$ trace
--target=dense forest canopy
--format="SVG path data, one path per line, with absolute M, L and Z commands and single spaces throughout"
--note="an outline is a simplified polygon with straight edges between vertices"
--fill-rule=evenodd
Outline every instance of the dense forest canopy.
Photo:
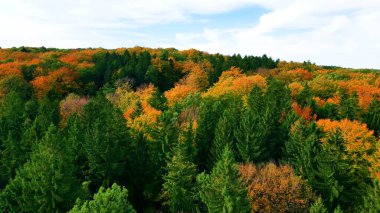
M 114 49 L 65 49 L 20 47 L 22 48 L 0 49 L 0 212 L 232 212 L 380 212 L 380 72 L 376 70 L 343 68 L 331 66 L 319 66 L 308 61 L 301 63 L 276 60 L 268 56 L 251 56 L 211 54 L 197 50 L 155 49 L 140 47 Z

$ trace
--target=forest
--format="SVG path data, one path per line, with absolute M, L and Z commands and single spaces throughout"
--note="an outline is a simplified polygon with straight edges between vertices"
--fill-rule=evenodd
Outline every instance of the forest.
M 185 50 L 140 47 L 111 49 L 94 48 L 82 49 L 67 49 L 21 47 L 0 49 L 0 212 L 72 212 L 189 212 L 233 213 L 242 212 L 309 212 L 313 213 L 342 212 L 380 212 L 380 70 L 354 69 L 331 66 L 321 66 L 308 61 L 302 63 L 281 61 L 265 55 L 253 56 L 211 54 L 193 49 Z

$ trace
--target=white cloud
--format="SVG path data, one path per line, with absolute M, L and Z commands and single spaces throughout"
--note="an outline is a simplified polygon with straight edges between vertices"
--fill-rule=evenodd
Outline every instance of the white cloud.
M 303 61 L 309 59 L 319 64 L 329 64 L 354 67 L 371 67 L 380 68 L 380 27 L 380 1 L 374 0 L 234 0 L 194 0 L 190 1 L 178 0 L 161 0 L 157 1 L 141 0 L 137 1 L 129 0 L 68 0 L 62 1 L 40 0 L 15 0 L 11 1 L 2 1 L 0 9 L 0 46 L 7 47 L 25 45 L 29 46 L 78 47 L 95 47 L 102 46 L 108 48 L 148 44 L 153 47 L 171 45 L 177 48 L 196 48 L 211 52 L 251 54 L 258 55 L 265 53 L 274 57 L 289 60 Z M 206 28 L 200 32 L 189 33 L 179 32 L 173 36 L 176 40 L 169 40 L 156 39 L 154 35 L 140 34 L 139 29 L 164 23 L 181 23 L 185 24 L 191 21 L 194 14 L 203 15 L 229 12 L 252 5 L 266 8 L 269 12 L 261 16 L 258 23 L 244 28 L 220 28 L 216 29 Z
M 380 2 L 376 1 L 362 1 L 321 0 L 317 1 L 286 1 L 289 3 L 280 7 L 273 5 L 270 12 L 260 17 L 260 21 L 258 25 L 240 29 L 204 29 L 203 35 L 207 42 L 199 43 L 193 43 L 188 39 L 188 45 L 183 45 L 184 48 L 194 47 L 212 52 L 220 52 L 230 54 L 236 53 L 260 55 L 265 53 L 274 57 L 289 60 L 299 61 L 310 60 L 319 64 L 330 65 L 337 65 L 349 67 L 363 67 L 380 68 L 380 30 L 379 26 L 380 20 Z

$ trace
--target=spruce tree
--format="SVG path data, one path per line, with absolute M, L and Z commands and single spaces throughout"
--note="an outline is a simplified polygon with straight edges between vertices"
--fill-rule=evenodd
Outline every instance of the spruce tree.
M 294 166 L 297 173 L 307 180 L 310 185 L 322 198 L 328 210 L 332 211 L 339 206 L 345 210 L 351 210 L 356 205 L 361 205 L 362 201 L 361 196 L 368 188 L 369 175 L 368 170 L 355 169 L 352 165 L 351 159 L 344 156 L 344 142 L 340 132 L 335 132 L 328 136 L 327 143 L 323 144 L 319 141 L 319 133 L 314 123 L 306 124 L 298 120 L 292 128 L 292 133 L 290 138 L 286 145 L 286 156 L 289 162 Z
M 380 101 L 375 99 L 374 99 L 369 106 L 365 115 L 364 116 L 364 120 L 366 124 L 367 124 L 369 129 L 374 130 L 377 135 L 379 135 L 380 133 Z
M 240 100 L 232 99 L 231 102 L 231 106 L 228 106 L 224 111 L 223 115 L 220 117 L 215 129 L 215 135 L 210 151 L 211 156 L 210 158 L 213 165 L 222 155 L 224 151 L 225 146 L 230 146 L 235 154 L 237 150 L 236 145 L 236 139 L 234 135 L 234 130 L 239 124 L 241 117 L 241 108 L 242 104 Z
M 220 116 L 223 111 L 221 111 L 223 105 L 220 101 L 210 100 L 212 99 L 203 101 L 200 107 L 197 123 L 198 125 L 196 133 L 197 155 L 195 162 L 199 166 L 199 170 L 201 171 L 205 170 L 209 171 L 212 167 L 211 161 L 209 158 L 210 149 L 214 139 L 215 128 Z
M 6 212 L 53 212 L 69 210 L 74 202 L 78 191 L 78 182 L 75 177 L 75 173 L 73 165 L 73 161 L 66 153 L 62 139 L 56 127 L 52 124 L 32 154 L 30 159 L 21 169 L 17 171 L 16 175 L 1 193 L 0 200 L 2 200 L 0 208 Z
M 203 173 L 197 176 L 197 181 L 199 185 L 200 189 L 200 197 L 202 201 L 206 206 L 208 212 L 212 213 L 229 212 L 227 213 L 238 212 L 250 212 L 249 202 L 248 202 L 246 189 L 241 180 L 239 176 L 237 168 L 235 164 L 234 157 L 230 147 L 226 146 L 222 156 L 215 165 L 212 170 L 211 174 L 207 174 Z
M 131 142 L 131 146 L 128 150 L 127 159 L 127 170 L 125 176 L 123 177 L 123 181 L 128 188 L 130 193 L 131 201 L 137 211 L 142 212 L 147 211 L 156 204 L 155 202 L 158 198 L 161 189 L 162 181 L 162 167 L 164 166 L 161 162 L 159 155 L 161 154 L 161 144 L 159 144 L 155 141 L 149 141 L 141 130 L 141 132 L 133 133 L 134 137 Z
M 148 101 L 149 104 L 156 109 L 161 111 L 165 111 L 167 108 L 167 100 L 165 96 L 157 89 L 156 89 L 152 96 Z
M 164 180 L 162 197 L 164 201 L 164 204 L 168 206 L 171 212 L 195 212 L 196 208 L 197 195 L 197 191 L 195 177 L 196 179 L 197 170 L 196 166 L 192 161 L 191 151 L 188 148 L 192 146 L 186 143 L 190 142 L 186 140 L 182 142 L 180 140 L 173 149 L 173 154 L 172 158 L 168 161 L 166 166 L 167 174 L 163 178 Z
M 83 146 L 86 157 L 89 163 L 89 168 L 88 173 L 95 187 L 104 186 L 109 186 L 112 182 L 122 181 L 122 175 L 125 170 L 126 162 L 126 152 L 131 142 L 126 123 L 122 113 L 117 109 L 102 95 L 98 95 L 95 99 L 90 101 L 84 108 L 83 116 L 84 118 L 84 141 Z
M 320 198 L 318 198 L 316 202 L 313 204 L 312 205 L 310 208 L 310 213 L 328 213 L 327 209 L 326 208 L 323 203 L 322 199 Z
M 94 195 L 92 200 L 88 201 L 84 201 L 78 200 L 73 208 L 68 212 L 73 213 L 83 213 L 108 212 L 129 213 L 133 213 L 137 212 L 133 208 L 133 207 L 128 201 L 128 191 L 126 188 L 118 186 L 115 182 L 110 188 L 105 189 L 104 187 L 100 187 L 97 193 Z
M 364 202 L 362 207 L 361 208 L 361 212 L 366 213 L 373 213 L 380 212 L 380 189 L 378 180 L 374 180 L 373 182 L 373 186 L 367 193 L 364 197 Z
M 9 179 L 13 178 L 15 174 L 16 169 L 20 166 L 25 162 L 25 157 L 28 154 L 24 151 L 27 151 L 29 147 L 27 147 L 23 144 L 21 139 L 23 130 L 24 114 L 24 102 L 21 97 L 18 93 L 12 91 L 5 96 L 2 100 L 0 107 L 0 175 L 0 189 L 4 187 L 8 183 Z
M 353 92 L 353 94 L 348 94 L 347 91 L 343 90 L 340 96 L 340 104 L 338 108 L 339 116 L 341 119 L 346 118 L 352 120 L 360 120 L 361 115 L 362 113 L 359 104 L 358 96 L 356 92 Z
M 253 113 L 249 112 L 243 114 L 240 122 L 239 126 L 236 127 L 235 136 L 237 143 L 236 145 L 242 160 L 246 162 L 259 162 L 263 160 L 267 157 L 267 148 L 265 143 L 266 129 L 261 124 L 258 117 L 256 117 Z

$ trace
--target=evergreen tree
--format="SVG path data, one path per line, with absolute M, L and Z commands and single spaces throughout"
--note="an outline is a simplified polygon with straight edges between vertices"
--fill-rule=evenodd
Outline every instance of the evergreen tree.
M 39 138 L 41 138 L 42 137 L 44 133 L 50 125 L 51 124 L 55 124 L 53 125 L 58 126 L 59 122 L 59 100 L 49 99 L 51 98 L 45 97 L 39 102 L 38 111 L 38 116 L 37 114 L 35 121 L 34 120 L 35 124 L 34 123 Z
M 6 212 L 51 212 L 64 211 L 70 209 L 76 198 L 78 190 L 78 183 L 75 177 L 74 172 L 73 161 L 66 154 L 62 139 L 56 127 L 52 124 L 32 154 L 30 160 L 18 171 L 15 176 L 2 192 L 0 197 L 2 201 L 0 208 Z
M 154 141 L 148 141 L 143 132 L 137 132 L 134 139 L 131 141 L 131 145 L 128 151 L 128 163 L 127 161 L 128 169 L 124 177 L 126 186 L 127 184 L 131 196 L 131 200 L 137 211 L 141 212 L 148 211 L 153 206 L 154 206 L 160 192 L 162 181 L 162 168 L 163 166 L 160 159 L 161 145 Z
M 209 158 L 213 161 L 209 162 L 213 164 L 222 156 L 226 144 L 232 148 L 233 152 L 237 152 L 236 143 L 236 139 L 234 136 L 234 130 L 239 124 L 241 116 L 241 110 L 242 104 L 240 100 L 236 98 L 232 98 L 230 105 L 224 111 L 223 115 L 219 119 L 218 123 L 216 124 L 215 135 L 210 151 L 211 157 Z
M 299 105 L 303 108 L 311 105 L 312 100 L 313 96 L 312 92 L 307 84 L 306 84 L 304 88 L 301 90 L 297 96 L 296 100 Z
M 189 142 L 185 140 L 184 142 L 179 141 L 173 149 L 173 154 L 172 158 L 168 161 L 166 166 L 167 174 L 163 178 L 164 180 L 162 197 L 165 201 L 164 204 L 168 206 L 171 212 L 194 212 L 196 208 L 197 195 L 197 191 L 195 179 L 196 178 L 197 170 L 196 165 L 192 161 L 191 151 L 188 148 L 192 146 L 188 144 L 185 144 Z
M 320 194 L 327 208 L 332 211 L 340 205 L 344 210 L 351 210 L 356 205 L 361 205 L 362 201 L 361 196 L 368 188 L 366 182 L 368 182 L 369 174 L 367 170 L 353 169 L 351 159 L 344 157 L 343 153 L 344 147 L 344 141 L 339 131 L 329 136 L 327 144 L 321 144 L 318 131 L 313 123 L 306 125 L 299 120 L 292 128 L 292 133 L 290 138 L 286 145 L 286 155 L 289 162 L 295 167 L 295 171 L 308 181 L 308 182 L 317 193 Z
M 233 130 L 229 124 L 229 117 L 225 116 L 222 116 L 219 120 L 216 126 L 215 133 L 215 135 L 212 146 L 210 150 L 211 157 L 214 163 L 215 162 L 222 156 L 225 146 L 229 145 L 231 148 L 234 144 L 233 143 L 234 138 L 233 135 Z
M 237 143 L 236 145 L 242 160 L 245 162 L 259 162 L 263 160 L 267 157 L 267 148 L 265 142 L 266 130 L 261 124 L 259 120 L 260 118 L 254 114 L 248 111 L 248 112 L 243 114 L 239 126 L 236 127 L 235 136 Z
M 127 148 L 130 144 L 130 139 L 123 114 L 117 109 L 113 107 L 111 103 L 102 95 L 98 95 L 95 99 L 90 101 L 84 108 L 83 114 L 84 132 L 84 141 L 83 145 L 85 153 L 89 163 L 89 170 L 88 172 L 91 178 L 91 182 L 98 187 L 101 185 L 108 186 L 114 182 L 121 181 L 123 172 L 124 172 L 126 163 L 126 154 Z
M 81 181 L 85 181 L 86 174 L 85 171 L 89 170 L 88 160 L 84 148 L 84 144 L 85 140 L 83 132 L 83 126 L 78 115 L 75 114 L 69 118 L 65 127 L 64 132 L 64 138 L 65 144 L 67 148 L 67 155 L 71 156 L 74 160 L 75 169 L 76 171 L 76 175 Z
M 210 149 L 214 139 L 215 129 L 217 123 L 221 114 L 221 110 L 223 105 L 220 101 L 208 100 L 203 101 L 201 104 L 197 121 L 198 125 L 196 135 L 197 152 L 197 156 L 195 161 L 198 166 L 200 171 L 206 170 L 210 170 L 212 168 L 212 164 L 210 164 L 211 160 L 209 158 Z
M 134 213 L 136 212 L 128 201 L 128 191 L 126 188 L 118 186 L 115 182 L 110 188 L 105 189 L 104 187 L 100 187 L 98 191 L 94 196 L 92 200 L 88 201 L 84 201 L 78 200 L 74 207 L 68 212 L 73 213 L 94 213 L 107 212 L 130 213 Z
M 0 106 L 0 172 L 0 189 L 4 187 L 9 180 L 14 177 L 16 169 L 24 163 L 24 158 L 25 152 L 27 148 L 21 143 L 22 129 L 23 124 L 24 120 L 24 102 L 21 98 L 17 93 L 12 91 L 4 97 Z
M 140 53 L 137 60 L 138 60 L 136 67 L 136 79 L 137 85 L 144 83 L 144 79 L 147 71 L 150 65 L 151 61 L 151 56 L 149 52 L 145 51 L 141 53 Z
M 374 130 L 377 135 L 379 135 L 380 131 L 380 101 L 375 99 L 374 99 L 369 106 L 365 115 L 364 116 L 364 120 L 366 124 L 367 124 L 369 129 Z
M 156 109 L 161 111 L 165 111 L 167 108 L 167 100 L 165 96 L 157 89 L 156 89 L 152 96 L 148 101 L 149 104 Z
M 266 147 L 267 151 L 267 156 L 270 156 L 272 159 L 277 160 L 282 158 L 282 149 L 284 148 L 285 142 L 288 137 L 289 133 L 289 129 L 284 128 L 283 124 L 283 120 L 291 110 L 290 90 L 284 83 L 274 79 L 268 78 L 267 81 L 267 88 L 263 96 L 264 106 L 260 111 L 255 112 L 262 116 L 261 120 L 261 124 L 265 129 L 264 133 L 266 133 L 265 140 Z M 251 106 L 251 111 L 256 105 Z
M 328 213 L 327 209 L 325 207 L 321 198 L 319 198 L 310 208 L 310 213 Z
M 376 179 L 373 183 L 373 185 L 372 189 L 368 191 L 368 192 L 364 198 L 364 202 L 362 207 L 361 208 L 361 212 L 366 213 L 373 213 L 380 212 L 380 198 L 379 183 Z
M 341 92 L 340 99 L 340 104 L 338 110 L 340 118 L 346 118 L 352 120 L 360 120 L 361 113 L 361 109 L 359 105 L 359 102 L 357 93 L 355 92 L 352 94 L 351 95 L 347 93 L 348 92 L 344 90 Z
M 156 86 L 160 85 L 159 84 L 159 76 L 160 74 L 158 68 L 157 69 L 156 65 L 150 65 L 147 70 L 144 77 L 144 81 L 147 83 L 151 83 L 155 85 Z M 162 89 L 161 87 L 160 89 Z
M 239 177 L 238 171 L 235 164 L 233 154 L 230 147 L 226 146 L 223 154 L 212 170 L 211 174 L 207 174 L 203 173 L 197 176 L 197 181 L 200 186 L 200 197 L 202 201 L 207 207 L 207 211 L 212 213 L 215 212 L 230 212 L 228 213 L 237 212 L 250 212 L 249 202 L 248 202 L 246 189 Z

